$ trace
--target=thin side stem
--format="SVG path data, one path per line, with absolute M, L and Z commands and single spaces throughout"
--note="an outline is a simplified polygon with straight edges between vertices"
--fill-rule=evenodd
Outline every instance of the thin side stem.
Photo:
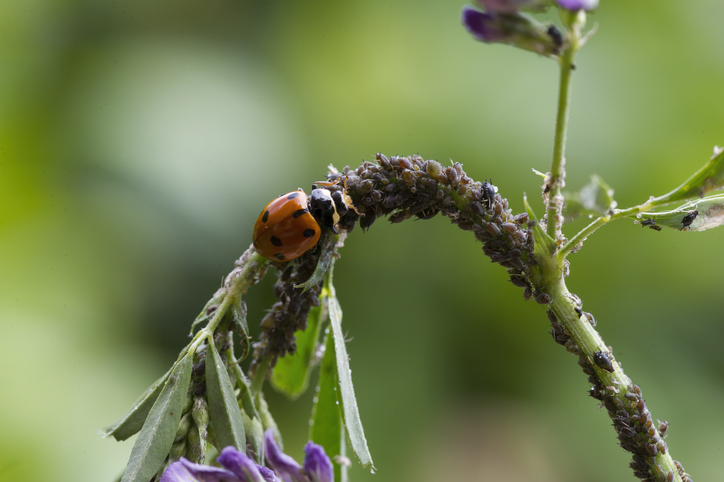
M 268 372 L 270 367 L 271 360 L 273 355 L 268 353 L 267 356 L 261 360 L 253 374 L 250 388 L 252 396 L 255 400 L 261 392 L 264 383 L 267 377 Z

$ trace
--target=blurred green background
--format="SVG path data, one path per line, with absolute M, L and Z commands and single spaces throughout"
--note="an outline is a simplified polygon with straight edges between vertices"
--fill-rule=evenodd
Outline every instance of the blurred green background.
M 460 1 L 258 2 L 217 0 L 121 1 L 41 0 L 3 3 L 0 90 L 0 317 L 2 327 L 0 421 L 0 481 L 111 481 L 121 473 L 133 444 L 100 439 L 98 430 L 121 416 L 146 387 L 165 371 L 185 343 L 189 324 L 250 242 L 253 221 L 264 204 L 277 195 L 322 179 L 329 163 L 357 165 L 379 151 L 461 162 L 473 179 L 491 178 L 518 213 L 525 191 L 540 214 L 539 180 L 530 169 L 548 170 L 557 92 L 557 64 L 528 52 L 474 42 L 459 24 Z M 545 311 L 507 281 L 504 269 L 490 263 L 470 234 L 456 229 L 444 218 L 392 225 L 380 219 L 367 234 L 357 228 L 348 239 L 335 272 L 360 408 L 378 474 L 354 467 L 353 481 L 632 481 L 628 454 L 619 448 L 607 416 L 586 393 L 588 386 L 575 358 L 551 341 Z M 594 171 L 615 188 L 619 206 L 626 207 L 673 188 L 708 159 L 715 144 L 724 145 L 724 3 L 717 0 L 638 2 L 604 0 L 590 20 L 601 28 L 577 60 L 568 151 L 568 187 L 580 187 Z M 673 454 L 697 480 L 719 480 L 724 443 L 724 350 L 722 229 L 702 233 L 654 232 L 624 220 L 601 229 L 572 260 L 569 288 L 580 295 L 629 376 L 640 384 L 654 416 L 671 422 L 668 444 Z M 312 393 L 293 403 L 270 392 L 269 399 L 292 455 L 301 459 Z M 250 324 L 255 325 L 271 302 L 271 276 L 249 294 Z M 579 220 L 565 228 L 569 237 L 585 224 Z

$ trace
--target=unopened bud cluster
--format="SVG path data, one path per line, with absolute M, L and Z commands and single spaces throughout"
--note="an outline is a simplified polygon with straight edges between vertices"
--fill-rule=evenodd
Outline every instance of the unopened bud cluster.
M 189 392 L 173 443 L 164 463 L 151 482 L 160 480 L 163 474 L 171 464 L 184 457 L 201 464 L 206 456 L 206 447 L 208 436 L 208 406 L 203 398 L 195 397 Z

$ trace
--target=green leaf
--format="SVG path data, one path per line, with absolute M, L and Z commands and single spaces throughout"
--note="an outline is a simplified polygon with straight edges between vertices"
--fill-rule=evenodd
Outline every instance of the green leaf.
M 258 408 L 258 410 L 264 430 L 272 429 L 274 433 L 274 437 L 278 442 L 281 448 L 283 449 L 282 437 L 277 425 L 269 409 L 263 393 L 261 391 L 256 397 Z
M 565 208 L 567 216 L 573 218 L 582 215 L 604 215 L 610 212 L 617 205 L 613 198 L 613 189 L 604 182 L 599 176 L 595 174 L 591 176 L 591 181 L 587 184 L 579 191 L 565 194 L 566 204 Z
M 213 314 L 223 301 L 223 299 L 226 294 L 226 288 L 219 288 L 205 306 L 201 312 L 196 318 L 192 324 L 190 329 L 189 336 L 193 335 L 194 330 L 197 325 L 207 322 L 211 319 Z
M 724 223 L 724 195 L 720 194 L 687 203 L 674 210 L 662 212 L 646 213 L 631 217 L 635 219 L 640 223 L 654 228 L 663 227 L 675 229 L 683 231 L 702 231 L 720 226 Z
M 178 428 L 187 396 L 191 375 L 193 354 L 187 353 L 174 367 L 156 401 L 151 409 L 138 437 L 133 446 L 128 464 L 121 480 L 123 482 L 148 482 L 161 467 L 171 448 Z
M 298 285 L 295 285 L 295 288 L 302 288 L 304 292 L 316 285 L 322 280 L 333 262 L 335 253 L 335 247 L 341 235 L 339 236 L 332 235 L 330 232 L 326 232 L 322 237 L 318 243 L 318 249 L 321 254 L 314 271 L 308 280 Z
M 328 330 L 325 340 L 325 350 L 321 365 L 314 406 L 310 423 L 310 440 L 322 446 L 330 457 L 337 455 L 344 456 L 346 450 L 344 436 L 342 414 L 340 410 L 341 405 L 339 398 L 337 364 L 334 346 L 334 338 Z M 343 480 L 342 465 L 334 464 L 335 480 Z
M 373 472 L 375 470 L 367 444 L 362 425 L 352 383 L 350 366 L 341 325 L 342 317 L 342 311 L 335 294 L 330 275 L 327 286 L 328 292 L 328 305 L 336 356 L 340 392 L 342 401 L 344 422 L 350 442 L 353 451 L 363 466 L 370 465 Z
M 719 147 L 715 147 L 713 155 L 708 162 L 681 185 L 666 195 L 653 199 L 651 202 L 657 205 L 679 201 L 694 198 L 700 198 L 713 191 L 724 189 L 724 148 Z
M 117 441 L 123 441 L 135 434 L 141 429 L 152 407 L 162 390 L 165 383 L 171 372 L 170 370 L 155 382 L 138 398 L 129 412 L 113 424 L 103 430 L 102 436 L 107 437 L 112 435 Z
M 277 390 L 282 392 L 291 398 L 296 398 L 305 392 L 308 386 L 312 366 L 312 359 L 316 350 L 321 328 L 322 310 L 321 306 L 314 307 L 310 310 L 307 320 L 307 330 L 299 330 L 295 333 L 296 343 L 296 351 L 292 354 L 287 354 L 279 360 L 274 368 L 271 380 L 272 386 Z
M 210 420 L 213 427 L 215 435 L 220 447 L 225 447 L 231 445 L 242 451 L 246 450 L 245 434 L 241 412 L 226 367 L 222 362 L 215 344 L 210 342 L 207 349 L 206 364 L 206 381 Z
M 261 421 L 257 418 L 251 418 L 242 408 L 241 414 L 245 430 L 247 446 L 251 448 L 251 451 L 254 456 L 257 463 L 261 463 L 262 461 L 261 457 L 263 453 L 263 446 L 264 430 Z
M 234 301 L 231 305 L 231 309 L 233 321 L 238 327 L 240 331 L 248 340 L 249 336 L 249 329 L 247 319 L 247 310 L 245 302 L 240 298 L 234 300 Z
M 537 257 L 540 255 L 545 255 L 549 256 L 556 250 L 556 241 L 552 238 L 541 228 L 536 216 L 527 200 L 527 196 L 524 195 L 524 204 L 527 212 L 530 219 L 536 223 L 531 227 L 534 237 L 534 251 Z

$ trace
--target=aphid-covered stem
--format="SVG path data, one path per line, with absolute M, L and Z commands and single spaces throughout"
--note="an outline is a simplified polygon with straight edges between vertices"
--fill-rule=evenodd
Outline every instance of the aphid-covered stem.
M 351 231 L 359 220 L 362 229 L 369 228 L 377 218 L 385 216 L 394 224 L 411 218 L 428 219 L 441 212 L 462 230 L 472 231 L 476 239 L 482 242 L 484 254 L 507 269 L 512 283 L 524 289 L 524 297 L 548 305 L 554 339 L 577 356 L 592 385 L 590 394 L 606 407 L 613 421 L 622 446 L 633 454 L 632 468 L 637 476 L 655 481 L 687 480 L 686 476 L 671 458 L 665 443 L 653 423 L 639 388 L 623 372 L 611 352 L 594 328 L 595 321 L 592 315 L 581 310 L 580 299 L 568 292 L 564 281 L 569 266 L 553 247 L 541 250 L 533 244 L 535 224 L 526 214 L 514 215 L 496 187 L 486 181 L 482 183 L 469 179 L 458 162 L 446 167 L 433 160 L 424 160 L 421 156 L 389 157 L 378 154 L 375 162 L 365 162 L 357 168 L 346 167 L 340 172 L 332 168 L 328 176 L 329 190 L 349 197 L 353 209 L 339 219 L 338 227 L 343 233 Z M 321 243 L 291 263 L 279 263 L 280 276 L 274 291 L 280 300 L 262 322 L 263 333 L 255 348 L 252 374 L 256 368 L 252 391 L 258 390 L 269 366 L 273 367 L 277 357 L 294 350 L 294 331 L 305 328 L 307 308 L 318 301 L 319 291 L 302 292 L 294 286 L 308 279 L 313 268 L 326 251 L 336 249 L 334 243 Z M 579 242 L 608 220 L 603 218 L 582 232 Z
M 554 340 L 579 357 L 579 363 L 592 386 L 588 394 L 600 401 L 602 406 L 606 408 L 616 430 L 621 446 L 633 455 L 631 466 L 636 476 L 645 480 L 666 482 L 690 480 L 678 463 L 672 459 L 666 444 L 643 399 L 641 389 L 630 380 L 616 361 L 612 352 L 595 329 L 593 316 L 582 311 L 580 299 L 569 292 L 562 278 L 557 284 L 548 289 L 551 299 L 548 313 Z

